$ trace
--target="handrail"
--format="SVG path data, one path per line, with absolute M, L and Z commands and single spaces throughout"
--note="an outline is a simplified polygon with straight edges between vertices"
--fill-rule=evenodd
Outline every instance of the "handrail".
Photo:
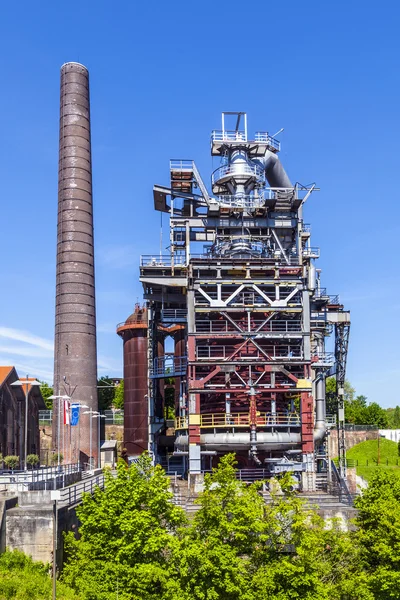
M 242 141 L 247 142 L 247 138 L 245 130 L 213 130 L 211 134 L 211 141 Z
M 265 319 L 256 319 L 251 322 L 255 327 L 263 325 L 262 329 L 255 331 L 251 329 L 252 333 L 262 334 L 265 333 L 301 333 L 302 329 L 302 325 L 300 321 L 288 320 L 271 320 L 265 323 Z M 197 319 L 195 325 L 197 333 L 215 333 L 236 332 L 240 336 L 243 332 L 247 332 L 247 324 L 245 325 L 243 330 L 240 330 L 227 320 L 222 320 Z
M 268 132 L 256 132 L 255 135 L 255 139 L 254 141 L 258 142 L 262 142 L 266 143 L 273 148 L 278 151 L 280 151 L 280 146 L 281 148 L 280 142 L 268 134 Z
M 222 178 L 232 175 L 232 177 L 246 175 L 244 176 L 254 177 L 258 179 L 264 179 L 264 173 L 262 169 L 257 165 L 253 165 L 245 164 L 236 165 L 233 163 L 220 166 L 213 172 L 211 177 L 213 185 L 218 183 Z
M 333 460 L 331 460 L 331 471 L 335 479 L 334 485 L 332 490 L 334 493 L 336 485 L 338 488 L 338 493 L 340 502 L 353 506 L 353 496 L 350 492 L 348 488 L 346 480 L 341 477 L 337 468 Z
M 250 413 L 214 413 L 200 414 L 200 421 L 199 426 L 202 428 L 247 428 L 251 425 L 250 417 Z M 266 412 L 257 412 L 255 424 L 258 427 L 274 427 L 278 426 L 297 427 L 301 426 L 301 418 L 298 413 L 280 412 L 276 413 Z M 188 429 L 190 421 L 190 416 L 186 415 L 176 417 L 175 422 L 175 430 Z M 327 415 L 326 419 L 326 423 L 332 425 L 335 423 L 335 415 Z
M 52 492 L 52 499 L 56 499 L 61 503 L 70 505 L 80 502 L 84 493 L 93 493 L 96 487 L 100 487 L 102 489 L 104 486 L 104 477 L 103 473 L 80 482 Z

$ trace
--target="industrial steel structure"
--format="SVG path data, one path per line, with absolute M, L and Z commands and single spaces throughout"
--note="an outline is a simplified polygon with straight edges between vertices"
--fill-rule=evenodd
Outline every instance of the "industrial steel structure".
M 93 231 L 91 143 L 90 124 L 89 75 L 87 68 L 78 63 L 72 62 L 63 65 L 61 69 L 60 104 L 57 254 L 54 381 L 54 395 L 68 396 L 93 410 L 97 410 L 97 363 Z M 81 461 L 97 464 L 98 443 L 96 427 L 90 428 L 89 415 L 81 413 L 80 439 Z M 53 416 L 53 446 L 55 450 L 60 447 L 61 430 L 58 415 L 58 402 L 54 402 Z M 63 432 L 63 436 L 69 438 L 69 432 Z M 73 457 L 66 455 L 65 460 Z M 90 447 L 93 451 L 90 458 Z M 67 450 L 72 446 L 67 444 Z
M 145 304 L 116 329 L 124 341 L 125 395 L 125 445 L 131 457 L 147 448 L 160 463 L 171 457 L 193 478 L 205 471 L 225 453 L 235 451 L 240 467 L 267 470 L 271 475 L 288 470 L 297 473 L 304 490 L 314 490 L 325 479 L 327 470 L 326 435 L 337 416 L 326 414 L 325 379 L 338 368 L 338 395 L 342 399 L 350 319 L 337 297 L 329 295 L 321 284 L 320 271 L 314 264 L 320 253 L 311 243 L 310 227 L 303 219 L 303 206 L 317 187 L 292 184 L 278 157 L 280 143 L 264 131 L 248 137 L 246 113 L 222 113 L 222 129 L 211 133 L 211 154 L 221 162 L 211 176 L 211 194 L 192 160 L 170 160 L 170 187 L 154 186 L 155 209 L 170 216 L 169 254 L 141 256 L 140 279 L 144 288 Z M 173 429 L 167 419 L 166 392 L 172 385 L 175 391 L 175 421 Z M 344 442 L 343 411 L 339 411 L 341 466 L 344 475 Z M 326 338 L 335 331 L 337 344 L 331 350 Z

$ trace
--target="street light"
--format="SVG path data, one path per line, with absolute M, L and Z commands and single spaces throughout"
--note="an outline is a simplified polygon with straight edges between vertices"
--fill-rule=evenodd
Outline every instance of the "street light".
M 75 433 L 74 448 L 74 457 L 75 455 L 75 449 L 79 450 L 78 451 L 77 463 L 78 463 L 80 470 L 80 417 L 79 415 L 78 422 L 78 443 L 76 443 L 76 435 Z M 90 407 L 89 406 L 85 404 L 81 404 L 80 401 L 75 402 L 79 407 L 79 413 L 81 409 L 87 409 Z
M 25 385 L 25 420 L 24 443 L 24 470 L 27 470 L 27 448 L 28 426 L 28 406 L 29 386 L 40 386 L 40 382 L 34 379 L 33 380 L 29 380 L 27 375 L 25 380 L 18 380 L 10 384 L 12 386 L 21 386 Z
M 98 468 L 101 468 L 101 458 L 100 453 L 101 455 L 100 442 L 100 419 L 106 419 L 106 416 L 98 413 L 92 416 L 92 418 L 97 418 L 99 419 L 98 424 Z
M 84 411 L 83 414 L 89 414 L 90 416 L 90 446 L 89 444 L 90 451 L 89 449 L 90 455 L 89 459 L 90 471 L 92 468 L 92 419 L 94 415 L 99 415 L 98 411 L 92 411 L 94 410 L 90 407 L 89 411 Z
M 60 422 L 61 414 L 60 401 L 61 399 L 66 400 L 70 400 L 70 396 L 64 395 L 52 395 L 47 398 L 53 400 L 54 400 L 58 399 L 58 403 L 57 428 L 57 450 L 58 454 L 57 459 L 57 466 L 59 470 L 60 464 Z

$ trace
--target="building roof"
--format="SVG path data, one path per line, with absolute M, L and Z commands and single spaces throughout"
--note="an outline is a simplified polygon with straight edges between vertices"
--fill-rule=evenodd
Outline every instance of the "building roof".
M 106 440 L 108 441 L 104 441 L 101 445 L 101 450 L 108 450 L 115 449 L 117 446 L 117 441 L 115 440 Z
M 0 386 L 2 386 L 5 381 L 8 377 L 11 372 L 14 368 L 13 366 L 0 366 Z

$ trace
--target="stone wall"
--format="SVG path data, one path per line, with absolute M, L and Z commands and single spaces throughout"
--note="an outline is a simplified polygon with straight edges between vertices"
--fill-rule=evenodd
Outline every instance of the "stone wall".
M 360 443 L 369 440 L 373 439 L 377 439 L 378 434 L 378 430 L 364 430 L 360 431 L 346 431 L 346 448 L 347 450 Z M 335 458 L 338 454 L 338 445 L 337 430 L 332 428 L 328 437 L 329 453 L 330 458 Z
M 40 454 L 41 464 L 50 464 L 51 457 L 53 453 L 52 450 L 52 425 L 40 426 Z M 124 429 L 123 425 L 105 425 L 105 440 L 116 440 L 117 442 L 118 455 L 122 449 L 123 433 Z

